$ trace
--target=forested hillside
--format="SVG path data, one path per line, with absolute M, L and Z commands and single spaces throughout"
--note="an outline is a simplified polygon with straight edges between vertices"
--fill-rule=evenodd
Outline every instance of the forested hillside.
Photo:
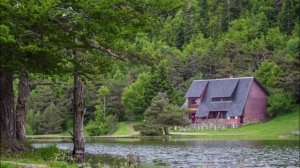
M 30 90 L 29 103 L 26 124 L 27 134 L 46 134 L 67 132 L 72 129 L 73 97 L 73 75 L 69 70 L 75 68 L 82 77 L 84 85 L 83 90 L 84 124 L 91 135 L 106 134 L 113 132 L 117 121 L 136 120 L 142 120 L 145 112 L 158 92 L 166 92 L 171 103 L 180 106 L 184 103 L 184 95 L 193 79 L 197 79 L 255 76 L 270 93 L 269 112 L 274 116 L 289 112 L 294 103 L 299 103 L 300 99 L 299 90 L 300 77 L 299 70 L 300 65 L 299 46 L 299 21 L 300 3 L 296 0 L 192 0 L 166 2 L 165 6 L 173 6 L 160 11 L 158 19 L 147 14 L 138 19 L 144 20 L 144 31 L 135 25 L 134 16 L 127 15 L 126 10 L 111 16 L 113 21 L 103 20 L 102 27 L 97 27 L 94 22 L 84 22 L 73 11 L 69 11 L 68 17 L 78 21 L 78 27 L 73 27 L 62 20 L 58 20 L 68 29 L 76 29 L 71 36 L 58 32 L 62 25 L 53 24 L 58 27 L 48 27 L 51 21 L 41 18 L 49 9 L 31 8 L 33 13 L 39 11 L 40 13 L 25 21 L 18 17 L 19 29 L 12 29 L 6 25 L 7 20 L 1 21 L 1 44 L 1 55 L 11 54 L 15 51 L 6 49 L 16 47 L 10 43 L 20 37 L 22 54 L 27 56 L 22 60 L 29 66 L 20 66 L 7 57 L 1 60 L 2 70 L 12 65 L 20 72 L 27 69 L 29 79 L 28 86 Z M 100 43 L 103 37 L 105 46 L 119 47 L 130 59 L 125 62 L 121 53 L 101 48 L 102 52 L 95 52 L 94 48 L 86 47 L 82 37 L 90 37 L 85 31 L 89 28 L 97 33 Z M 14 80 L 14 93 L 17 98 L 21 74 L 16 73 Z M 75 53 L 70 58 L 64 53 L 60 55 L 56 54 L 63 43 L 68 44 L 64 50 Z M 38 27 L 34 19 L 42 20 L 46 23 Z M 85 53 L 85 57 L 74 59 L 78 53 Z M 74 37 L 76 43 L 71 45 L 69 37 Z M 44 54 L 43 59 L 36 59 L 35 55 Z M 7 4 L 1 2 L 2 8 L 9 8 Z M 134 21 L 126 26 L 127 19 Z M 21 36 L 10 36 L 10 34 L 19 33 Z M 28 27 L 37 32 L 27 32 Z M 39 37 L 39 33 L 45 33 L 45 37 Z M 54 64 L 64 65 L 55 68 Z M 25 55 L 31 50 L 32 55 Z M 16 15 L 25 11 L 19 10 Z M 104 34 L 108 30 L 112 34 Z M 107 53 L 116 57 L 108 57 Z M 52 4 L 42 4 L 48 7 Z M 118 37 L 111 36 L 118 33 Z M 20 57 L 11 57 L 16 60 Z
M 298 0 L 250 0 L 228 0 L 224 1 L 216 0 L 189 0 L 177 3 L 179 7 L 166 13 L 161 14 L 159 22 L 149 33 L 138 33 L 134 40 L 125 50 L 139 52 L 149 61 L 154 61 L 154 66 L 133 62 L 125 62 L 121 60 L 111 59 L 103 60 L 99 67 L 90 67 L 88 63 L 83 65 L 85 69 L 92 71 L 100 67 L 101 71 L 95 71 L 84 78 L 84 93 L 85 123 L 91 131 L 94 127 L 102 129 L 98 134 L 106 134 L 115 130 L 114 125 L 100 121 L 110 116 L 110 121 L 120 121 L 138 119 L 142 119 L 144 113 L 151 103 L 152 98 L 159 92 L 167 92 L 170 102 L 181 106 L 184 101 L 184 95 L 192 80 L 197 79 L 218 78 L 250 76 L 255 76 L 270 93 L 270 114 L 288 113 L 293 103 L 299 103 L 299 69 L 300 65 L 299 48 L 299 20 L 300 6 Z M 45 75 L 33 73 L 28 75 L 31 83 L 37 83 L 30 86 L 30 98 L 26 126 L 28 134 L 42 134 L 66 132 L 72 128 L 72 75 L 65 74 L 61 75 Z M 104 93 L 100 93 L 103 86 L 108 90 Z M 17 90 L 18 80 L 15 80 L 15 90 Z M 105 114 L 102 113 L 105 107 Z

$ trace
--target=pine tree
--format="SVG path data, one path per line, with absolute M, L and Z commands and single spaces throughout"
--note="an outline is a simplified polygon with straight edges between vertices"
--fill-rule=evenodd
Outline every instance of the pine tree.
M 181 125 L 186 125 L 187 123 L 186 119 L 185 118 L 187 114 L 185 110 L 181 110 L 178 106 L 171 104 L 170 104 L 166 93 L 159 92 L 157 96 L 153 98 L 151 104 L 145 113 L 145 121 L 146 125 L 151 125 L 149 126 L 157 127 L 158 126 L 163 128 L 164 132 L 165 135 L 169 135 L 169 133 L 168 129 L 170 126 Z

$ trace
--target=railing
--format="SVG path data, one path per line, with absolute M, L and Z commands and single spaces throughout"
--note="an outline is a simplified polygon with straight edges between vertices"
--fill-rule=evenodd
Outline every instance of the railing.
M 174 127 L 174 130 L 184 131 L 197 130 L 203 130 L 201 131 L 208 130 L 220 130 L 228 128 L 234 128 L 239 126 L 240 124 L 238 123 L 239 119 L 206 119 L 208 120 L 202 119 L 198 119 L 196 123 L 189 126 L 178 126 Z
M 198 108 L 198 105 L 196 104 L 191 104 L 187 106 L 190 108 Z

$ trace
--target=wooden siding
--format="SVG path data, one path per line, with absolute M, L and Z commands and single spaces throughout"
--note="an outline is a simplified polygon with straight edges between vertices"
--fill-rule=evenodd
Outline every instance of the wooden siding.
M 263 121 L 268 118 L 267 111 L 267 95 L 259 85 L 254 81 L 251 86 L 250 91 L 248 95 L 245 107 L 244 106 L 243 122 Z

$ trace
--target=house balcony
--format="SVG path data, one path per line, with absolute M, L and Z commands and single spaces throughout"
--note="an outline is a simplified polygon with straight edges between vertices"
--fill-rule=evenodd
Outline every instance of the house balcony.
M 229 125 L 237 124 L 241 124 L 241 119 L 239 118 L 237 119 L 226 119 L 226 124 Z
M 199 106 L 196 104 L 189 104 L 189 108 L 192 109 L 198 109 Z

